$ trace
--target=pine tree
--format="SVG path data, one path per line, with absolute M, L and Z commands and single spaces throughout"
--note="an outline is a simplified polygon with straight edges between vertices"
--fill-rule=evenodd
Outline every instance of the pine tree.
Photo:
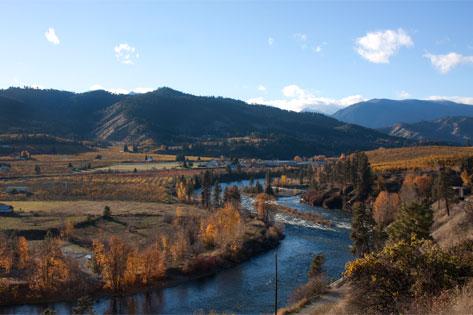
M 221 201 L 221 195 L 220 197 L 222 190 L 220 184 L 217 180 L 214 185 L 213 200 L 213 204 L 215 208 L 216 208 L 220 207 Z
M 357 256 L 357 257 L 361 257 L 373 250 L 374 238 L 373 234 L 374 228 L 375 223 L 372 216 L 371 210 L 366 207 L 364 203 L 359 202 L 354 205 L 353 209 L 352 218 L 352 227 L 351 238 L 353 242 L 352 249 L 353 254 Z
M 454 196 L 453 184 L 451 179 L 451 175 L 452 171 L 442 166 L 439 170 L 438 176 L 437 176 L 435 181 L 433 194 L 435 198 L 439 200 L 439 205 L 442 198 L 445 202 L 447 214 L 449 217 L 450 213 L 450 202 L 453 200 Z
M 390 242 L 395 242 L 403 240 L 409 241 L 414 236 L 418 239 L 431 239 L 430 231 L 433 221 L 433 211 L 426 205 L 412 203 L 411 205 L 402 205 L 395 221 L 387 227 L 388 238 Z
M 202 185 L 201 199 L 202 205 L 203 207 L 208 209 L 210 207 L 211 189 L 212 181 L 210 172 L 206 169 L 203 176 L 201 185 Z
M 269 195 L 273 195 L 274 193 L 272 189 L 271 182 L 271 176 L 269 171 L 266 172 L 265 181 L 265 193 Z

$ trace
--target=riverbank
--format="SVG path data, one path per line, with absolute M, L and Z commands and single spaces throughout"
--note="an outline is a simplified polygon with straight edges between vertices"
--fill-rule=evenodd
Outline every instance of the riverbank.
M 90 272 L 84 272 L 80 281 L 88 284 L 86 289 L 78 283 L 69 283 L 69 287 L 76 288 L 76 291 L 65 290 L 61 292 L 55 292 L 54 297 L 43 295 L 38 291 L 32 291 L 28 282 L 11 279 L 5 279 L 1 283 L 1 294 L 0 305 L 7 307 L 22 304 L 47 304 L 59 302 L 72 302 L 83 296 L 93 296 L 97 298 L 126 296 L 153 289 L 161 289 L 175 286 L 189 281 L 208 277 L 226 269 L 231 268 L 257 255 L 276 247 L 284 237 L 283 231 L 273 226 L 265 226 L 264 223 L 252 217 L 246 224 L 245 238 L 241 242 L 241 246 L 237 248 L 229 246 L 211 251 L 207 251 L 180 263 L 178 267 L 174 265 L 165 269 L 163 278 L 145 286 L 130 286 L 122 289 L 118 292 L 105 288 L 104 280 L 97 277 Z

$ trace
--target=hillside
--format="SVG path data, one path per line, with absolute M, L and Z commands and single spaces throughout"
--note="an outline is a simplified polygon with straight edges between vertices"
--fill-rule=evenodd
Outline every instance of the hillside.
M 466 157 L 471 157 L 473 154 L 473 147 L 436 146 L 411 146 L 413 147 L 397 148 L 389 148 L 391 149 L 382 148 L 366 152 L 366 153 L 373 168 L 377 171 L 407 169 L 423 169 L 436 168 L 439 161 L 447 162 L 458 161 Z
M 198 155 L 225 155 L 241 157 L 291 158 L 295 155 L 336 154 L 349 151 L 373 149 L 382 146 L 398 146 L 406 143 L 406 141 L 366 128 L 341 122 L 321 114 L 289 112 L 272 107 L 259 105 L 249 105 L 244 102 L 228 98 L 195 96 L 183 93 L 167 88 L 162 88 L 150 93 L 134 95 L 116 95 L 103 91 L 96 91 L 79 94 L 62 91 L 12 88 L 0 91 L 0 115 L 6 117 L 1 126 L 1 133 L 42 133 L 75 139 L 117 141 L 152 144 L 162 146 L 165 152 L 181 152 Z
M 57 136 L 73 138 L 86 139 L 94 138 L 93 130 L 97 122 L 102 116 L 101 110 L 113 104 L 126 97 L 125 95 L 117 95 L 109 93 L 105 91 L 93 91 L 79 94 L 65 91 L 53 90 L 46 90 L 27 88 L 11 88 L 0 90 L 0 133 L 43 133 Z
M 398 123 L 414 123 L 424 121 L 428 121 L 446 117 L 461 116 L 473 117 L 473 106 L 446 101 L 405 100 L 374 99 L 368 101 L 355 104 L 340 110 L 335 113 L 333 117 L 339 120 L 346 122 L 360 125 L 371 128 L 382 128 L 392 126 Z
M 426 121 L 410 124 L 400 123 L 388 128 L 379 129 L 382 131 L 393 136 L 401 137 L 422 142 L 432 141 L 439 142 L 445 142 L 453 144 L 462 145 L 467 143 L 473 139 L 473 117 L 446 117 L 431 121 Z

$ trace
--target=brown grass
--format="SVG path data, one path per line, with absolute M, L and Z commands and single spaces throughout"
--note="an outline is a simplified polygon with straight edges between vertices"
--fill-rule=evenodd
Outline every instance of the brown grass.
M 434 222 L 431 234 L 435 241 L 443 248 L 449 248 L 468 240 L 473 240 L 473 196 L 470 196 L 464 201 L 453 206 L 450 216 L 447 216 L 445 207 L 443 202 L 439 209 L 437 203 L 434 204 Z

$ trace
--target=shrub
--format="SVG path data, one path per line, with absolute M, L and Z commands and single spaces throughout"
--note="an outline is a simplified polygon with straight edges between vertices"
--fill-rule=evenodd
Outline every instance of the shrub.
M 472 276 L 472 269 L 458 257 L 443 251 L 431 241 L 414 237 L 408 241 L 404 240 L 388 245 L 381 251 L 377 253 L 372 253 L 348 263 L 346 268 L 345 275 L 353 287 L 351 301 L 355 306 L 369 313 L 400 313 L 413 299 L 423 296 L 435 296 L 445 289 L 451 288 L 464 282 L 465 277 Z

